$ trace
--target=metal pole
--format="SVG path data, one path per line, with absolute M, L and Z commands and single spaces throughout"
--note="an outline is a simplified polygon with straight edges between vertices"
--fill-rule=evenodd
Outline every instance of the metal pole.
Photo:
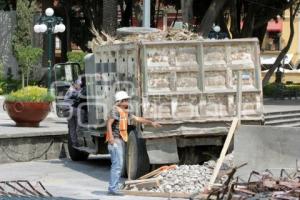
M 48 37 L 48 92 L 50 92 L 51 81 L 52 75 L 51 76 L 52 71 L 51 67 L 52 69 L 52 34 L 49 30 L 47 33 Z
M 151 13 L 150 15 L 151 11 L 150 13 L 151 9 L 151 0 L 144 0 L 143 7 L 143 27 L 150 28 L 150 17 Z

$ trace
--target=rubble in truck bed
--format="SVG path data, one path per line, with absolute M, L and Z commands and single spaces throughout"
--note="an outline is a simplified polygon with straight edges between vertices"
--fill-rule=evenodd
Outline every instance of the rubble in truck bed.
M 114 44 L 127 43 L 141 41 L 180 41 L 199 40 L 203 40 L 203 38 L 197 34 L 184 29 L 180 30 L 174 30 L 170 29 L 164 32 L 165 31 L 152 32 L 154 33 L 141 34 L 119 35 L 115 37 L 110 36 L 103 32 L 99 32 L 92 28 L 91 30 L 95 37 L 92 42 L 95 46 L 99 46 L 110 44 Z

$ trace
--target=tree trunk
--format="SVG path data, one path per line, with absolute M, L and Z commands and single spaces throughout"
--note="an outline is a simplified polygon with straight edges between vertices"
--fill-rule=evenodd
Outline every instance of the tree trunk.
M 110 35 L 114 35 L 116 34 L 117 24 L 117 10 L 118 0 L 103 0 L 103 14 L 102 12 L 103 18 L 102 25 L 104 32 L 108 33 Z
M 243 22 L 243 26 L 241 31 L 241 35 L 240 35 L 242 38 L 251 37 L 253 33 L 255 20 L 256 8 L 255 6 L 251 5 L 248 9 L 246 17 L 244 21 Z
M 223 14 L 219 15 L 217 22 L 221 29 L 223 33 L 226 33 L 228 38 L 229 38 L 231 37 L 228 29 L 227 22 Z M 224 11 L 220 12 L 223 13 L 223 12 Z
M 267 85 L 271 77 L 274 72 L 281 64 L 281 62 L 284 57 L 289 50 L 293 40 L 294 34 L 294 20 L 295 18 L 300 5 L 300 3 L 297 3 L 296 7 L 294 10 L 292 5 L 290 8 L 290 33 L 289 38 L 287 44 L 282 50 L 278 56 L 275 62 L 269 71 L 268 71 L 263 79 L 263 86 Z
M 230 31 L 232 35 L 232 38 L 239 38 L 240 36 L 240 29 L 241 17 L 240 19 L 241 9 L 240 0 L 231 0 L 230 3 L 230 14 L 231 20 L 230 27 Z
M 212 1 L 201 22 L 199 29 L 199 34 L 206 38 L 211 30 L 212 27 L 217 18 L 220 14 L 224 14 L 220 11 L 222 11 L 224 6 L 227 1 L 228 0 L 212 0 Z
M 150 13 L 151 13 L 150 20 L 150 27 L 155 27 L 155 14 L 156 4 L 156 0 L 151 0 L 151 6 L 150 10 L 151 8 Z
M 182 16 L 183 23 L 187 23 L 190 24 L 192 22 L 193 16 L 193 1 L 195 0 L 181 0 L 181 4 Z
M 22 72 L 22 88 L 26 87 L 25 86 L 25 74 L 24 70 L 20 71 Z
M 71 51 L 70 32 L 70 14 L 69 16 L 71 6 L 70 6 L 72 2 L 67 1 L 66 0 L 62 6 L 62 8 L 64 12 L 64 23 L 66 27 L 66 29 L 63 34 L 62 32 L 60 39 L 61 37 L 61 62 L 65 62 L 68 60 L 67 56 L 67 52 L 70 51 Z
M 268 23 L 265 24 L 259 28 L 258 29 L 254 29 L 253 33 L 253 37 L 257 37 L 259 41 L 260 45 L 261 48 L 262 46 L 262 45 L 267 29 L 267 27 Z
M 121 27 L 129 27 L 130 25 L 130 20 L 132 16 L 132 10 L 133 4 L 132 0 L 125 0 L 126 7 L 124 11 L 123 10 L 122 15 L 121 24 L 120 22 Z

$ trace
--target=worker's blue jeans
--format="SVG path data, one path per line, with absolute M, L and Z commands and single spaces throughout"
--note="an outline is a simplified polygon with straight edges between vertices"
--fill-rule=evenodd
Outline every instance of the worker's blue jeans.
M 119 185 L 123 164 L 125 144 L 123 140 L 119 138 L 115 138 L 114 140 L 114 144 L 108 144 L 108 150 L 110 154 L 111 158 L 111 164 L 110 177 L 108 190 L 111 192 L 115 192 L 119 190 Z

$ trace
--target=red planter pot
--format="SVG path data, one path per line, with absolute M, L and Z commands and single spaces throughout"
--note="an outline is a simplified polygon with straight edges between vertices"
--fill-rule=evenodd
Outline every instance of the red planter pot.
M 51 103 L 47 102 L 11 102 L 5 101 L 3 106 L 12 120 L 16 121 L 16 126 L 29 127 L 38 127 L 40 122 L 47 116 L 50 110 Z

